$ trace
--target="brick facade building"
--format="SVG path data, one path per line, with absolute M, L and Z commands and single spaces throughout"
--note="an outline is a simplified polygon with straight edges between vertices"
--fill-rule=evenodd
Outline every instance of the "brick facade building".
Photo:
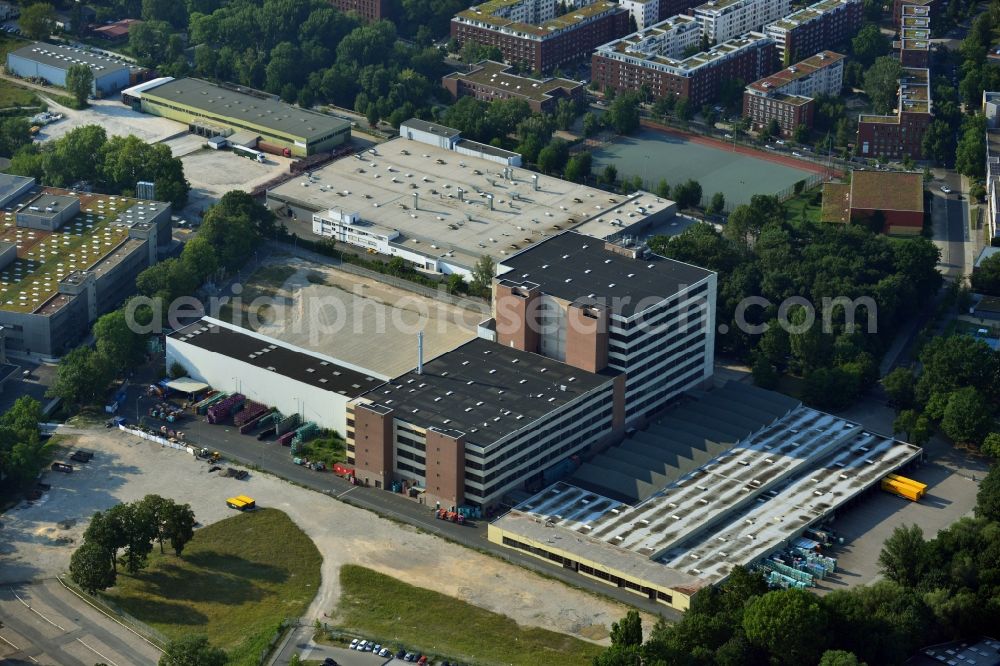
M 804 58 L 845 43 L 855 36 L 863 22 L 863 8 L 861 0 L 822 0 L 765 26 L 764 32 L 775 41 L 777 53 L 782 66 L 787 66 Z
M 615 40 L 629 32 L 629 12 L 616 3 L 601 0 L 575 8 L 560 16 L 556 16 L 554 0 L 494 0 L 458 13 L 451 21 L 451 36 L 461 44 L 473 41 L 485 46 L 495 46 L 500 50 L 506 62 L 522 64 L 537 72 L 545 72 L 588 56 L 597 46 Z
M 929 62 L 931 33 L 930 26 L 931 22 L 929 7 L 909 4 L 901 5 L 900 32 L 899 39 L 894 41 L 893 47 L 899 51 L 900 62 L 903 67 L 920 68 L 928 68 Z
M 859 117 L 856 148 L 857 154 L 864 157 L 900 159 L 907 155 L 914 159 L 923 159 L 922 138 L 933 119 L 931 104 L 929 78 L 929 70 L 917 68 L 904 68 L 900 84 L 896 113 L 889 115 L 864 114 Z
M 329 0 L 330 4 L 341 11 L 346 12 L 353 12 L 359 15 L 363 19 L 370 22 L 389 18 L 389 3 L 385 0 Z
M 775 71 L 776 60 L 773 41 L 759 33 L 751 33 L 718 45 L 707 51 L 684 58 L 682 54 L 674 55 L 673 46 L 680 37 L 662 35 L 661 23 L 621 40 L 601 46 L 592 57 L 592 79 L 600 88 L 638 92 L 645 84 L 655 99 L 672 95 L 678 99 L 686 99 L 696 106 L 714 101 L 718 94 L 720 86 L 726 79 L 757 80 Z M 691 21 L 691 17 L 678 16 L 673 18 Z M 694 33 L 696 40 L 701 36 Z
M 521 99 L 527 102 L 533 112 L 555 113 L 559 99 L 581 99 L 584 94 L 584 85 L 576 81 L 558 78 L 552 78 L 541 80 L 519 76 L 509 73 L 511 66 L 492 61 L 483 61 L 476 64 L 470 72 L 454 72 L 442 77 L 442 86 L 449 91 L 454 99 L 464 96 L 472 96 L 485 102 L 500 99 Z
M 798 126 L 812 127 L 815 106 L 814 97 L 818 95 L 839 95 L 843 82 L 844 56 L 830 51 L 825 51 L 747 86 L 744 95 L 743 115 L 751 120 L 752 127 L 759 130 L 769 125 L 772 120 L 777 120 L 784 136 L 791 136 Z
M 919 173 L 864 171 L 853 171 L 851 183 L 825 183 L 823 190 L 822 221 L 832 223 L 876 225 L 881 221 L 881 233 L 901 235 L 914 235 L 921 233 L 924 223 L 923 176 Z

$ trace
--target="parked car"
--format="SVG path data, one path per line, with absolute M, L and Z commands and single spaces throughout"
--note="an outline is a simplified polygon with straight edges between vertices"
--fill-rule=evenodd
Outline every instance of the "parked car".
M 375 644 L 372 648 L 372 652 L 377 654 L 378 653 L 382 650 L 382 648 L 381 644 Z
M 407 652 L 403 658 L 403 660 L 407 662 L 411 662 L 415 661 L 415 656 L 413 653 Z
M 801 158 L 803 156 L 800 152 L 794 151 L 792 152 L 792 156 Z
M 377 654 L 381 657 L 388 657 L 392 655 L 392 652 L 387 648 L 383 647 Z
M 395 657 L 398 659 L 403 660 L 406 654 L 407 654 L 405 650 L 401 648 L 399 648 L 395 654 Z
M 355 649 L 360 641 L 360 639 L 354 638 L 351 642 L 349 648 L 350 649 Z
M 89 463 L 93 457 L 93 453 L 88 452 L 81 450 L 76 450 L 70 457 L 71 460 L 84 463 Z
M 952 192 L 951 188 L 946 185 L 942 185 L 940 188 L 941 191 L 946 194 L 950 194 Z
M 785 141 L 781 139 L 779 139 L 775 141 L 775 144 L 781 146 L 785 145 Z

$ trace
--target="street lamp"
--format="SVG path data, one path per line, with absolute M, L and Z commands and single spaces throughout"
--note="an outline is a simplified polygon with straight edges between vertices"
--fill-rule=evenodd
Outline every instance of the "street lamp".
M 141 397 L 141 391 L 136 399 L 136 425 L 141 425 L 140 416 L 140 406 L 139 408 Z

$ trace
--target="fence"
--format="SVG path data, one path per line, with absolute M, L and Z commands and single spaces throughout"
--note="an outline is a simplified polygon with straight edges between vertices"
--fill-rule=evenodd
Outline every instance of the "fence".
M 58 576 L 58 581 L 66 588 L 96 609 L 134 632 L 162 651 L 169 642 L 168 637 L 164 634 L 126 612 L 113 602 L 105 598 L 91 595 L 81 589 L 70 580 L 66 580 L 63 576 Z
M 196 454 L 193 446 L 176 442 L 172 442 L 165 438 L 158 435 L 141 430 L 127 427 L 123 424 L 118 425 L 119 430 L 139 437 L 143 439 L 157 443 L 163 446 L 184 451 L 192 455 Z
M 258 662 L 258 666 L 263 666 L 271 662 L 271 657 L 272 653 L 286 632 L 301 625 L 300 620 L 293 618 L 287 618 L 282 621 L 265 648 L 261 652 Z

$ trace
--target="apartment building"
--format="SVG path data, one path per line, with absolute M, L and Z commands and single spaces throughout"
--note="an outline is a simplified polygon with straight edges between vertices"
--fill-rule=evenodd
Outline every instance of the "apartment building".
M 923 159 L 922 143 L 924 134 L 933 119 L 928 68 L 904 68 L 900 82 L 896 112 L 889 115 L 864 114 L 859 117 L 856 147 L 858 154 L 864 157 L 899 159 L 907 155 L 914 159 Z
M 491 101 L 501 99 L 518 99 L 526 101 L 533 112 L 554 113 L 560 99 L 581 99 L 584 94 L 584 83 L 560 78 L 536 79 L 513 74 L 509 65 L 492 61 L 482 61 L 473 66 L 469 72 L 454 72 L 442 77 L 442 85 L 456 100 L 462 96 L 471 96 L 483 101 Z
M 986 175 L 987 203 L 986 220 L 987 239 L 997 236 L 998 219 L 1000 212 L 1000 92 L 983 91 L 983 110 L 987 123 L 986 140 L 987 152 Z
M 760 33 L 750 33 L 715 46 L 707 51 L 683 57 L 688 44 L 697 44 L 701 36 L 690 24 L 698 25 L 693 18 L 681 15 L 614 42 L 602 45 L 592 56 L 592 81 L 602 88 L 620 91 L 639 91 L 645 84 L 655 98 L 672 95 L 679 99 L 687 99 L 696 106 L 714 101 L 718 94 L 720 85 L 727 79 L 754 81 L 770 74 L 777 68 L 773 41 Z
M 718 44 L 751 32 L 760 31 L 763 26 L 788 14 L 791 6 L 790 0 L 708 0 L 710 1 L 693 8 L 693 15 L 702 27 L 702 31 L 708 38 L 712 44 Z
M 751 120 L 752 127 L 759 130 L 769 125 L 772 120 L 777 120 L 784 136 L 790 136 L 798 126 L 813 127 L 815 97 L 819 95 L 839 95 L 843 84 L 844 56 L 830 51 L 824 51 L 747 86 L 744 95 L 743 115 Z
M 660 5 L 660 0 L 620 0 L 619 4 L 623 7 L 628 10 L 635 22 L 637 30 L 641 30 L 659 21 Z
M 502 261 L 494 282 L 494 317 L 481 325 L 479 337 L 358 398 L 347 408 L 347 456 L 360 481 L 385 489 L 401 481 L 425 494 L 427 503 L 491 507 L 514 489 L 540 486 L 551 469 L 612 442 L 682 391 L 704 385 L 713 375 L 716 274 L 635 248 L 628 249 L 573 232 L 564 232 Z
M 847 43 L 861 28 L 863 21 L 863 9 L 862 0 L 822 0 L 809 6 L 794 12 L 765 26 L 763 32 L 775 41 L 778 56 L 782 66 L 787 66 L 805 57 Z
M 901 8 L 899 38 L 893 42 L 893 47 L 899 51 L 900 64 L 904 67 L 925 68 L 929 67 L 931 35 L 930 25 L 931 23 L 929 7 L 909 4 L 903 4 Z
M 586 57 L 599 45 L 617 39 L 629 32 L 629 12 L 619 4 L 605 0 L 574 6 L 566 14 L 558 15 L 556 0 L 491 0 L 458 13 L 451 21 L 451 36 L 461 44 L 471 40 L 485 46 L 497 46 L 507 63 L 517 63 L 538 72 L 545 72 Z
M 903 14 L 902 9 L 906 5 L 926 8 L 929 12 L 929 16 L 932 22 L 936 22 L 940 12 L 948 3 L 943 0 L 894 0 L 892 14 L 894 27 L 898 29 L 901 27 Z

